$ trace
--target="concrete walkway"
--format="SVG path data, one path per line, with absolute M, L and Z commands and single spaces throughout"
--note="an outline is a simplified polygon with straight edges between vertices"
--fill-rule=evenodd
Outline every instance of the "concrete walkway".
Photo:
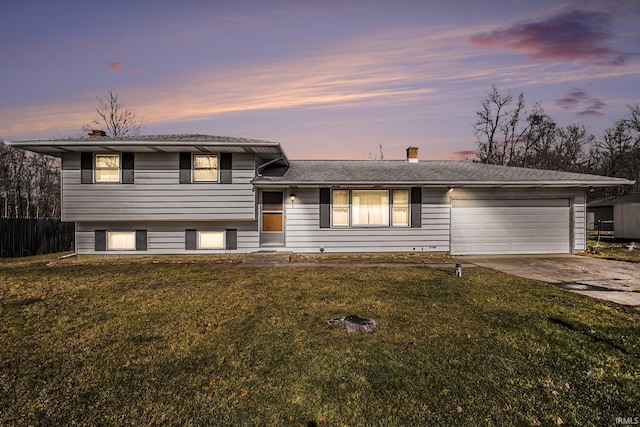
M 572 255 L 534 255 L 514 256 L 507 255 L 503 256 L 469 256 L 459 257 L 464 261 L 520 277 L 543 281 L 577 293 L 625 305 L 636 306 L 640 305 L 640 264 Z

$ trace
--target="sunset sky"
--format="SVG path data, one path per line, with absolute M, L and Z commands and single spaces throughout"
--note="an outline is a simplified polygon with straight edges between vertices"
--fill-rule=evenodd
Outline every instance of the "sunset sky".
M 477 146 L 472 126 L 481 101 L 495 83 L 501 92 L 524 93 L 529 106 L 538 101 L 559 124 L 583 123 L 597 136 L 628 113 L 628 105 L 640 104 L 640 0 L 562 1 L 480 0 L 331 0 L 327 1 L 261 0 L 178 0 L 1 0 L 0 17 L 0 139 L 13 140 L 80 136 L 82 126 L 95 118 L 96 97 L 116 90 L 122 103 L 144 120 L 143 134 L 194 133 L 262 139 L 280 142 L 291 159 L 367 159 L 382 143 L 385 159 L 401 159 L 409 145 L 420 147 L 420 159 L 453 159 L 468 156 Z

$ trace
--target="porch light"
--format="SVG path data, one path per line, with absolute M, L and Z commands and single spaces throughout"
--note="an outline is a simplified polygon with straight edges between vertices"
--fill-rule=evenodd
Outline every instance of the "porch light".
M 293 193 L 291 193 L 289 197 L 290 198 L 292 207 L 293 207 L 294 202 L 296 198 L 296 195 Z

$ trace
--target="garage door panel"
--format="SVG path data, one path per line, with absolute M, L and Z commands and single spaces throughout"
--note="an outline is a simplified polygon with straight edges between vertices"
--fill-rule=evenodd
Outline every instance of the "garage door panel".
M 570 204 L 568 199 L 533 199 L 457 200 L 453 199 L 452 203 L 451 232 L 451 252 L 455 254 L 465 254 L 568 253 L 570 249 L 570 229 L 569 208 Z

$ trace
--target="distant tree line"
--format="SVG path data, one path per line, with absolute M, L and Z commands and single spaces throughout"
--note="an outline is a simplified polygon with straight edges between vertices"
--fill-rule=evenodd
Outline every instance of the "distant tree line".
M 0 216 L 16 218 L 60 218 L 60 160 L 53 157 L 10 147 L 0 141 Z
M 629 117 L 618 120 L 599 137 L 594 136 L 583 124 L 572 124 L 565 127 L 560 126 L 546 113 L 540 103 L 527 107 L 523 92 L 515 98 L 510 92 L 503 94 L 495 86 L 481 102 L 481 109 L 476 112 L 477 118 L 474 127 L 477 143 L 476 161 L 491 164 L 595 174 L 636 180 L 636 185 L 602 189 L 591 194 L 598 197 L 640 192 L 640 104 L 629 107 Z

